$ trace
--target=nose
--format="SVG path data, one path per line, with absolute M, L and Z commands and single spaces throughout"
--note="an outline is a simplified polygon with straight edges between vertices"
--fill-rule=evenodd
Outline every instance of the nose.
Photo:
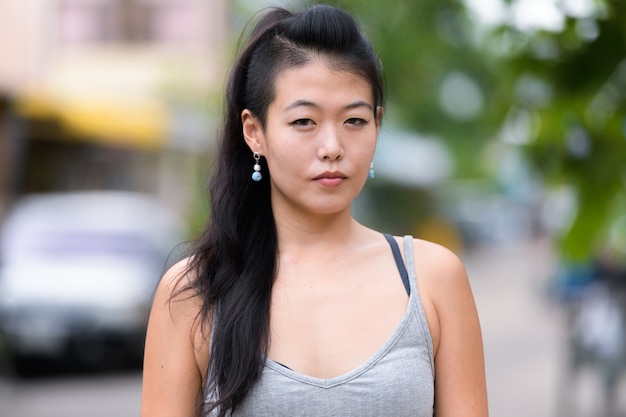
M 320 132 L 322 137 L 318 151 L 318 155 L 321 159 L 326 160 L 339 160 L 343 157 L 344 153 L 344 149 L 339 134 L 333 129 L 328 128 L 324 132 Z

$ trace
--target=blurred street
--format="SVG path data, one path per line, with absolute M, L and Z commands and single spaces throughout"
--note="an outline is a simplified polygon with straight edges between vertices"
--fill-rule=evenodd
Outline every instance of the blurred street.
M 575 379 L 567 375 L 568 350 L 564 311 L 548 295 L 549 281 L 554 275 L 554 258 L 548 241 L 537 242 L 472 250 L 463 257 L 467 268 L 478 308 L 483 332 L 488 388 L 490 417 L 607 417 L 599 376 L 592 368 L 584 368 Z M 617 416 L 626 416 L 626 378 L 622 378 L 617 391 Z
M 474 250 L 464 257 L 479 312 L 483 332 L 490 410 L 490 416 L 525 417 L 557 417 L 556 410 L 557 384 L 563 359 L 562 340 L 563 330 L 556 306 L 550 305 L 545 294 L 552 261 L 549 249 L 538 243 L 516 246 Z
M 111 375 L 95 377 L 85 376 L 31 379 L 14 383 L 10 385 L 3 384 L 0 388 L 0 415 L 4 417 L 80 417 L 86 416 L 95 417 L 135 417 L 139 415 L 141 387 L 141 378 L 139 373 L 130 373 L 123 375 Z
M 550 275 L 552 260 L 549 247 L 540 241 L 531 244 L 473 249 L 463 255 L 471 281 L 482 322 L 490 405 L 490 416 L 495 417 L 564 417 L 557 410 L 557 388 L 565 356 L 562 343 L 564 334 L 560 312 L 546 297 L 546 285 Z M 48 377 L 41 379 L 26 379 L 11 385 L 3 384 L 0 402 L 0 415 L 14 417 L 98 417 L 103 416 L 130 417 L 138 415 L 140 400 L 141 378 L 138 372 L 119 375 L 60 377 Z M 594 391 L 595 387 L 591 374 L 582 383 L 580 416 L 597 417 Z
M 435 0 L 403 1 L 386 8 L 378 0 L 336 0 L 336 5 L 354 11 L 381 54 L 389 98 L 375 159 L 377 180 L 369 182 L 354 206 L 356 219 L 378 230 L 408 231 L 458 251 L 467 268 L 482 324 L 491 417 L 626 417 L 626 186 L 626 116 L 625 0 L 465 0 L 452 3 Z M 134 417 L 140 413 L 141 371 L 65 372 L 11 379 L 5 378 L 4 359 L 22 348 L 25 355 L 67 353 L 73 362 L 108 367 L 104 334 L 113 347 L 123 345 L 135 360 L 142 352 L 145 322 L 154 285 L 173 246 L 194 234 L 207 219 L 205 169 L 216 156 L 223 84 L 233 45 L 245 23 L 261 6 L 308 4 L 301 0 L 35 0 L 0 2 L 0 417 Z M 622 292 L 612 290 L 613 305 L 598 296 L 585 317 L 579 303 L 567 313 L 554 296 L 555 250 L 575 275 L 564 288 L 600 260 L 614 272 Z M 523 240 L 539 233 L 553 238 L 558 250 L 547 240 Z M 576 340 L 577 355 L 570 355 L 569 340 Z M 567 371 L 594 362 L 576 375 Z M 608 393 L 604 386 L 616 387 L 614 402 Z M 157 206 L 143 206 L 145 196 Z

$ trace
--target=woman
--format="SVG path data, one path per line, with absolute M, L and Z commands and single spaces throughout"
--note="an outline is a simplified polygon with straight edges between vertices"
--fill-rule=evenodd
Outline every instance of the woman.
M 226 118 L 211 188 L 211 216 L 190 257 L 168 270 L 158 287 L 148 326 L 143 385 L 142 416 L 378 416 L 486 417 L 487 408 L 482 345 L 478 318 L 464 268 L 456 256 L 440 246 L 417 239 L 385 236 L 354 221 L 349 207 L 368 179 L 382 117 L 383 95 L 379 59 L 351 16 L 338 9 L 319 5 L 295 14 L 282 9 L 271 9 L 257 23 L 233 67 L 228 84 Z

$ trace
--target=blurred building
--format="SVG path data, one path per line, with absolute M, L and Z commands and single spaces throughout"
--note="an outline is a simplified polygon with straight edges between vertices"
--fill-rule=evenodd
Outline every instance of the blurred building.
M 227 60 L 225 56 L 230 18 L 226 0 L 1 0 L 0 6 L 0 218 L 9 203 L 24 194 L 85 189 L 119 189 L 154 193 L 184 208 L 189 202 L 190 175 L 206 156 L 212 137 L 209 97 L 222 83 Z

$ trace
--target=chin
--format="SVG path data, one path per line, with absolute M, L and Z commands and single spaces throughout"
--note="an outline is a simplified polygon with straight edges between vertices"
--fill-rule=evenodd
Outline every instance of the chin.
M 322 201 L 318 201 L 318 204 L 312 205 L 309 210 L 310 212 L 322 215 L 332 215 L 351 210 L 351 204 L 353 200 L 347 200 L 341 199 L 341 201 L 328 201 L 324 205 Z

